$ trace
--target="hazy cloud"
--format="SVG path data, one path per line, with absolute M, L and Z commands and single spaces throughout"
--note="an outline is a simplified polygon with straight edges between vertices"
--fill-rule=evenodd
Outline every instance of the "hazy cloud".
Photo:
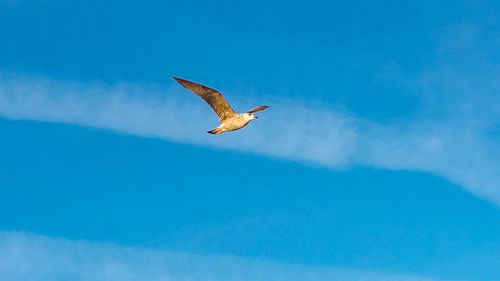
M 109 85 L 97 82 L 85 83 L 0 72 L 0 116 L 7 118 L 59 122 L 112 130 L 118 132 L 206 146 L 245 151 L 336 168 L 352 165 L 363 165 L 383 168 L 425 171 L 442 176 L 462 186 L 475 194 L 500 204 L 500 94 L 499 39 L 498 15 L 487 10 L 487 17 L 469 18 L 436 31 L 436 44 L 425 64 L 418 67 L 419 71 L 406 71 L 397 58 L 373 69 L 375 80 L 362 82 L 394 86 L 400 90 L 391 94 L 415 97 L 418 104 L 409 116 L 393 118 L 389 122 L 381 123 L 357 117 L 355 112 L 347 112 L 320 101 L 296 100 L 262 96 L 249 99 L 247 95 L 228 97 L 232 105 L 241 112 L 261 104 L 270 104 L 272 108 L 261 113 L 263 118 L 255 121 L 243 130 L 214 137 L 204 132 L 217 126 L 217 118 L 203 102 L 172 81 L 169 88 L 152 84 L 135 85 L 126 83 Z
M 437 117 L 425 112 L 411 120 L 396 120 L 390 124 L 378 124 L 372 121 L 353 117 L 348 113 L 309 102 L 260 97 L 259 101 L 242 100 L 237 97 L 230 98 L 239 102 L 235 107 L 243 111 L 263 103 L 272 105 L 271 109 L 261 113 L 262 118 L 254 122 L 243 130 L 214 137 L 204 132 L 217 125 L 217 117 L 198 97 L 189 94 L 182 88 L 172 83 L 172 88 L 162 89 L 156 85 L 137 85 L 127 84 L 107 85 L 95 82 L 89 84 L 72 81 L 61 81 L 4 73 L 0 79 L 0 116 L 12 119 L 22 119 L 66 123 L 112 130 L 122 133 L 161 138 L 172 141 L 251 152 L 336 168 L 352 165 L 363 165 L 383 168 L 425 171 L 440 175 L 464 187 L 475 194 L 500 204 L 500 147 L 493 133 L 498 115 L 492 108 L 499 106 L 490 101 L 476 100 L 463 93 L 480 87 L 469 81 L 467 87 L 458 82 L 461 91 L 453 97 L 463 101 L 460 105 L 463 109 L 445 102 L 442 108 L 448 106 L 453 109 L 443 109 L 447 118 Z M 424 73 L 411 87 L 427 92 L 433 91 L 421 83 L 428 84 L 428 74 Z M 446 84 L 448 79 L 460 80 L 456 75 L 439 71 Z
M 56 280 L 80 280 L 84 281 L 99 280 L 147 280 L 182 281 L 195 280 L 199 281 L 252 280 L 294 281 L 303 280 L 410 281 L 433 281 L 437 279 L 412 276 L 358 271 L 339 268 L 277 263 L 270 262 L 258 259 L 242 258 L 233 256 L 216 256 L 198 255 L 164 250 L 122 246 L 109 243 L 100 243 L 85 241 L 71 241 L 66 239 L 54 238 L 29 233 L 0 231 L 0 275 L 4 281 L 27 280 L 33 281 Z

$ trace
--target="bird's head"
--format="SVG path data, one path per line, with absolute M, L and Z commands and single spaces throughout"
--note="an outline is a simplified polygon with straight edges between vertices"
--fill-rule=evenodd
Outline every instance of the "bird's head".
M 258 117 L 250 113 L 244 113 L 243 115 L 245 119 L 246 120 L 250 121 L 251 120 L 257 119 Z

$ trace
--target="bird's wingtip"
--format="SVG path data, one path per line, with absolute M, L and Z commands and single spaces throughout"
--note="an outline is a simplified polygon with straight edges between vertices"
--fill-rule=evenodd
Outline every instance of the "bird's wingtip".
M 172 76 L 172 78 L 180 84 L 183 85 L 186 83 L 193 83 L 189 81 L 175 76 Z

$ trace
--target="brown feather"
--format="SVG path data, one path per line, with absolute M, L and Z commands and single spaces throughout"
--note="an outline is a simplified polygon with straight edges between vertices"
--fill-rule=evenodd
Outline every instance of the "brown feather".
M 173 77 L 177 82 L 190 91 L 199 96 L 212 108 L 219 117 L 219 121 L 221 122 L 226 119 L 230 118 L 236 114 L 234 110 L 230 106 L 224 98 L 221 93 L 213 89 L 200 84 L 182 79 L 181 78 Z
M 249 113 L 253 113 L 261 111 L 266 109 L 270 107 L 268 106 L 259 106 L 257 107 L 252 109 L 246 112 Z

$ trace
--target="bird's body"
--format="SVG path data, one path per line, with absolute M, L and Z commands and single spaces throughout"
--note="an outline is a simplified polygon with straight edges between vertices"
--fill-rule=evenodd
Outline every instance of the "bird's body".
M 251 115 L 247 113 L 242 113 L 244 114 L 235 114 L 234 116 L 223 121 L 220 124 L 217 128 L 210 131 L 208 132 L 214 134 L 219 134 L 224 132 L 233 131 L 240 129 L 244 127 L 249 124 L 251 120 L 255 119 L 256 116 Z
M 211 134 L 220 134 L 224 132 L 233 131 L 243 128 L 251 121 L 258 118 L 258 117 L 252 114 L 254 113 L 268 108 L 270 106 L 259 106 L 247 112 L 238 114 L 232 109 L 222 95 L 217 91 L 203 85 L 175 77 L 173 77 L 176 81 L 184 87 L 200 97 L 207 102 L 219 117 L 219 121 L 220 125 L 214 129 L 207 132 Z

